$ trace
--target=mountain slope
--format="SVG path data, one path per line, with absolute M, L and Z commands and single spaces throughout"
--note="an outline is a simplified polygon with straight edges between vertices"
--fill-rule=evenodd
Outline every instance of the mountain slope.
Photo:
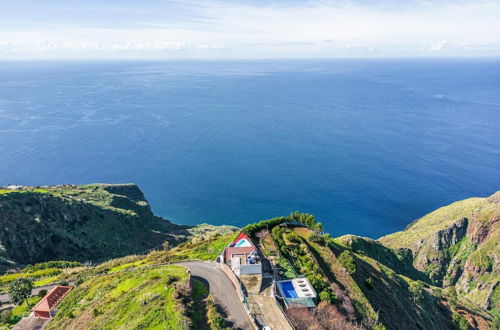
M 445 287 L 455 285 L 459 293 L 486 309 L 500 310 L 500 290 L 499 286 L 500 268 L 500 191 L 491 196 L 486 198 L 473 198 L 457 202 L 439 209 L 419 219 L 411 224 L 403 231 L 383 237 L 379 240 L 382 244 L 396 251 L 411 250 L 413 257 L 413 266 L 418 270 L 426 274 L 434 284 Z
M 112 185 L 102 184 L 80 186 L 70 185 L 37 188 L 21 187 L 14 190 L 0 189 L 0 271 L 20 265 L 59 259 L 83 261 L 105 259 L 141 252 L 160 245 L 166 240 L 176 243 L 184 240 L 190 234 L 185 226 L 175 225 L 161 218 L 154 216 L 142 193 L 136 185 L 130 184 Z
M 308 278 L 318 295 L 317 314 L 305 312 L 298 318 L 289 315 L 298 330 L 323 329 L 496 329 L 493 324 L 498 321 L 498 293 L 499 217 L 500 191 L 487 198 L 474 198 L 452 204 L 435 211 L 413 223 L 404 231 L 376 240 L 350 235 L 332 239 L 329 234 L 321 234 L 322 226 L 312 215 L 296 213 L 247 225 L 242 230 L 250 236 L 264 257 L 274 264 L 279 276 L 286 279 L 299 274 Z M 154 217 L 138 188 L 132 185 L 91 185 L 47 188 L 5 194 L 0 199 L 0 214 L 9 215 L 5 222 L 8 226 L 26 226 L 58 235 L 64 230 L 67 241 L 62 240 L 63 247 L 83 245 L 76 234 L 92 228 L 98 238 L 110 237 L 116 232 L 117 240 L 130 239 L 131 248 L 143 247 L 141 239 L 150 235 L 175 242 L 185 241 L 172 248 L 110 260 L 93 267 L 79 264 L 59 270 L 65 262 L 48 263 L 28 268 L 19 273 L 0 276 L 3 283 L 18 277 L 33 277 L 34 272 L 40 272 L 37 281 L 68 281 L 77 285 L 60 306 L 60 311 L 49 325 L 53 329 L 78 327 L 97 328 L 103 324 L 112 328 L 142 327 L 147 328 L 189 328 L 191 321 L 198 326 L 208 322 L 209 314 L 222 323 L 224 314 L 217 315 L 217 306 L 202 308 L 201 313 L 196 306 L 209 303 L 196 302 L 185 287 L 186 279 L 177 266 L 167 264 L 190 259 L 213 260 L 236 235 L 233 227 L 216 228 L 206 225 L 187 229 Z M 125 224 L 142 233 L 136 238 L 129 236 L 127 231 L 113 230 L 113 226 Z M 87 207 L 96 208 L 105 215 L 102 219 L 98 213 L 89 215 Z M 125 250 L 122 245 L 110 238 L 108 245 Z M 65 253 L 50 239 L 48 245 L 54 247 L 56 253 Z M 25 230 L 33 245 L 37 234 Z M 92 238 L 89 242 L 99 247 L 99 240 Z M 11 240 L 4 234 L 2 244 Z M 112 222 L 111 229 L 104 225 L 106 221 Z

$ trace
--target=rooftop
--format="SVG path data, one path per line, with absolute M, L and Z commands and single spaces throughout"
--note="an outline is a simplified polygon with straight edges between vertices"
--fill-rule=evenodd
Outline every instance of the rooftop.
M 50 312 L 64 297 L 72 288 L 71 286 L 55 286 L 33 307 L 33 311 L 37 311 Z

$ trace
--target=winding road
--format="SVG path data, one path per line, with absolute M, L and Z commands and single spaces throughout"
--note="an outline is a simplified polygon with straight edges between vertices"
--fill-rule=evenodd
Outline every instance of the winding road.
M 190 270 L 192 277 L 199 277 L 207 281 L 209 285 L 209 290 L 216 304 L 222 307 L 226 315 L 226 319 L 233 324 L 233 328 L 238 329 L 253 329 L 253 328 L 248 315 L 243 305 L 238 296 L 232 283 L 222 270 L 218 268 L 214 262 L 192 261 L 184 262 L 177 263 L 188 268 Z

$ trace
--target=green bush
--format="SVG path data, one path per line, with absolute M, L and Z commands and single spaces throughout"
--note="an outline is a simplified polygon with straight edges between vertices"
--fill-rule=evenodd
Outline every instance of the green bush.
M 408 290 L 412 293 L 414 301 L 415 302 L 422 299 L 423 297 L 423 286 L 421 281 L 412 281 L 410 284 Z
M 47 294 L 47 290 L 43 289 L 39 291 L 37 295 L 38 297 L 42 298 Z
M 309 237 L 309 239 L 310 241 L 320 245 L 325 245 L 326 243 L 326 241 L 324 237 L 318 234 L 314 233 L 312 233 Z
M 373 279 L 370 277 L 366 279 L 365 282 L 365 286 L 370 289 L 373 289 L 374 283 Z
M 327 288 L 320 292 L 319 297 L 320 301 L 324 301 L 332 304 L 334 303 L 336 299 L 335 295 L 329 286 L 328 288 Z
M 462 315 L 456 312 L 455 312 L 452 314 L 452 318 L 455 324 L 462 330 L 466 330 L 470 329 L 470 326 L 466 318 Z
M 356 271 L 356 266 L 353 254 L 349 251 L 345 250 L 340 254 L 339 259 L 338 259 L 341 265 L 347 270 L 349 274 L 354 274 Z
M 252 236 L 257 232 L 263 229 L 268 229 L 266 228 L 272 229 L 282 223 L 288 222 L 291 220 L 287 217 L 276 217 L 278 218 L 274 218 L 258 222 L 258 223 L 248 225 L 242 228 L 242 231 L 246 233 L 251 236 Z
M 290 232 L 283 235 L 287 240 L 293 243 L 300 243 L 301 241 L 300 237 L 295 233 L 294 232 Z

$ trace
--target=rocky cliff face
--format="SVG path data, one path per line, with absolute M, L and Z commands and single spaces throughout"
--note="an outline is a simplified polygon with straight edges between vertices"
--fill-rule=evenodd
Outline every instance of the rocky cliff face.
M 395 250 L 404 249 L 411 249 L 413 256 L 413 264 L 416 269 L 427 274 L 433 284 L 444 287 L 456 286 L 457 292 L 484 308 L 498 310 L 500 306 L 500 290 L 499 286 L 500 272 L 500 223 L 500 191 L 487 198 L 474 198 L 451 204 L 427 215 L 413 223 L 404 231 L 383 237 L 379 240 L 382 244 Z
M 140 189 L 133 184 L 115 185 L 98 184 L 81 186 L 70 185 L 38 188 L 21 187 L 14 190 L 0 189 L 0 271 L 21 265 L 30 264 L 43 261 L 60 259 L 84 261 L 91 260 L 95 261 L 140 252 L 161 245 L 163 241 L 168 240 L 174 243 L 184 240 L 189 234 L 186 227 L 173 224 L 166 220 L 154 216 Z

